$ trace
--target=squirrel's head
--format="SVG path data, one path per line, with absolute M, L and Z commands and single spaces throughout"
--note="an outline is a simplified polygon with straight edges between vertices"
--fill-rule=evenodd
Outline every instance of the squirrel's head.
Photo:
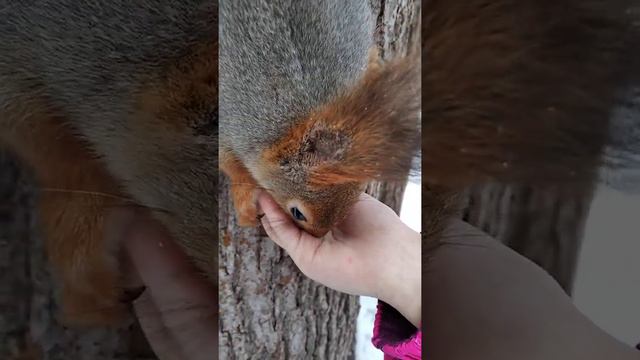
M 364 178 L 358 179 L 336 176 L 329 181 L 319 178 L 316 172 L 329 164 L 340 166 L 352 145 L 352 139 L 342 131 L 333 131 L 318 124 L 305 123 L 302 127 L 296 128 L 296 134 L 290 134 L 285 141 L 263 153 L 264 160 L 258 174 L 258 180 L 301 228 L 315 236 L 320 237 L 326 234 L 332 226 L 342 219 L 364 189 Z
M 304 183 L 299 183 L 283 178 L 277 178 L 272 180 L 265 186 L 269 188 L 271 194 L 283 210 L 287 212 L 300 228 L 317 237 L 321 237 L 328 233 L 334 225 L 344 219 L 352 205 L 358 200 L 360 194 L 364 189 L 363 184 L 354 182 L 330 185 L 319 187 L 305 188 Z
M 419 117 L 420 113 L 419 80 L 419 66 L 415 58 L 405 58 L 380 67 L 371 67 L 359 82 L 329 103 L 304 117 L 273 145 L 264 151 L 260 159 L 256 179 L 292 217 L 301 228 L 316 236 L 323 236 L 337 223 L 342 221 L 369 181 L 393 180 L 405 181 L 420 145 Z
M 217 276 L 217 266 L 215 262 L 217 251 L 216 239 L 217 219 L 217 150 L 218 146 L 217 121 L 217 62 L 216 43 L 196 48 L 162 70 L 160 75 L 143 85 L 130 119 L 126 123 L 127 129 L 117 133 L 118 137 L 109 140 L 109 167 L 121 179 L 126 191 L 142 206 L 152 209 L 163 209 L 153 213 L 168 229 L 199 268 L 211 276 Z

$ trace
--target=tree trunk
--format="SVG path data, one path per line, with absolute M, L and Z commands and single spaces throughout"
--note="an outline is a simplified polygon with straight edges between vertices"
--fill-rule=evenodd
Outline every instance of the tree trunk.
M 302 275 L 288 256 L 270 240 L 260 235 L 258 230 L 240 228 L 235 224 L 234 209 L 229 197 L 221 197 L 219 214 L 221 231 L 219 284 L 220 304 L 220 359 L 347 359 L 351 358 L 355 347 L 356 320 L 359 308 L 357 297 L 339 293 L 316 283 Z M 397 211 L 402 198 L 404 185 L 373 184 L 367 189 L 368 193 L 381 199 Z M 221 194 L 228 194 L 229 186 L 226 178 L 220 178 Z
M 220 359 L 354 359 L 356 321 L 359 308 L 357 297 L 339 293 L 313 282 L 302 275 L 287 255 L 272 242 L 259 234 L 256 229 L 240 229 L 235 222 L 234 209 L 229 198 L 229 185 L 227 179 L 220 176 L 220 251 L 219 255 L 220 329 Z M 371 0 L 372 7 L 376 13 L 378 23 L 376 39 L 386 59 L 406 52 L 410 43 L 417 41 L 416 35 L 419 28 L 419 1 L 389 1 Z M 395 210 L 399 210 L 404 190 L 404 184 L 377 183 L 369 186 L 366 192 L 380 199 Z
M 583 233 L 593 195 L 594 187 L 589 185 L 575 186 L 557 186 L 542 188 L 523 186 L 492 184 L 469 189 L 466 198 L 466 209 L 463 215 L 464 219 L 482 229 L 524 256 L 532 260 L 552 275 L 567 293 L 571 293 Z

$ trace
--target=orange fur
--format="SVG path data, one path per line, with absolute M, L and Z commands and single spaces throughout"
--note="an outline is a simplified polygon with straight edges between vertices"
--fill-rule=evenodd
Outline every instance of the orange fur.
M 220 170 L 224 172 L 229 178 L 231 182 L 231 191 L 234 207 L 236 208 L 238 219 L 238 225 L 245 227 L 253 227 L 258 225 L 256 202 L 256 192 L 258 185 L 241 161 L 228 151 L 220 151 Z
M 127 121 L 127 132 L 119 134 L 123 150 L 118 161 L 109 165 L 121 167 L 120 172 L 133 177 L 138 191 L 146 198 L 159 199 L 161 203 L 141 203 L 152 207 L 152 215 L 168 229 L 178 244 L 200 270 L 215 283 L 217 275 L 217 246 L 214 241 L 217 211 L 217 200 L 214 196 L 217 177 L 217 99 L 218 95 L 217 76 L 217 42 L 213 41 L 195 49 L 163 70 L 162 76 L 140 85 L 133 116 Z M 180 201 L 164 196 L 163 188 L 175 188 L 179 193 Z
M 419 133 L 417 129 L 420 102 L 418 83 L 419 65 L 415 58 L 404 58 L 382 66 L 372 65 L 363 78 L 355 87 L 325 106 L 316 111 L 292 128 L 274 145 L 263 151 L 261 164 L 266 168 L 262 171 L 267 172 L 282 160 L 304 151 L 302 147 L 313 131 L 318 130 L 337 135 L 346 135 L 347 141 L 342 158 L 318 158 L 311 168 L 308 180 L 309 187 L 317 189 L 337 184 L 352 183 L 360 183 L 376 179 L 396 180 L 401 176 L 406 176 L 419 142 Z
M 281 160 L 294 155 L 298 152 L 305 137 L 311 130 L 315 124 L 312 117 L 308 119 L 310 120 L 302 122 L 296 126 L 292 127 L 279 141 L 263 151 L 261 156 L 263 160 L 259 163 L 266 167 L 277 166 Z
M 63 117 L 57 117 L 55 110 L 30 98 L 16 103 L 8 111 L 0 112 L 0 142 L 6 145 L 34 171 L 39 186 L 43 189 L 38 206 L 48 257 L 62 288 L 62 319 L 65 324 L 85 326 L 118 324 L 128 308 L 121 300 L 123 285 L 117 255 L 117 244 L 106 244 L 104 233 L 104 215 L 108 209 L 120 206 L 138 206 L 124 190 L 99 157 L 94 154 L 89 143 L 82 140 Z M 162 79 L 142 84 L 137 101 L 137 111 L 128 122 L 129 131 L 120 135 L 127 149 L 126 157 L 116 166 L 133 169 L 140 174 L 150 173 L 160 177 L 170 165 L 161 155 L 157 158 L 139 155 L 155 154 L 168 149 L 182 150 L 180 141 L 188 136 L 210 138 L 217 130 L 210 126 L 218 123 L 202 116 L 200 104 L 214 104 L 217 97 L 217 61 L 212 44 L 199 49 L 172 67 Z M 207 231 L 206 236 L 183 237 L 177 240 L 200 268 L 213 277 L 217 274 L 215 259 L 215 244 L 210 241 L 213 231 Z M 168 215 L 161 211 L 153 213 L 169 227 L 177 222 L 174 215 Z M 218 145 L 211 141 L 211 151 L 214 155 Z
M 406 175 L 411 166 L 411 161 L 419 145 L 418 118 L 420 109 L 418 76 L 420 68 L 416 58 L 404 58 L 382 66 L 371 66 L 361 81 L 353 90 L 337 99 L 310 116 L 308 122 L 325 125 L 332 131 L 346 133 L 351 142 L 342 161 L 324 162 L 313 169 L 308 183 L 313 187 L 320 187 L 338 183 L 359 182 L 374 180 L 396 180 Z
M 162 132 L 172 136 L 176 133 L 185 134 L 185 130 L 190 129 L 191 122 L 199 120 L 193 112 L 194 108 L 189 104 L 211 104 L 217 97 L 218 86 L 217 81 L 217 62 L 216 51 L 217 43 L 214 42 L 205 46 L 201 46 L 172 67 L 163 78 L 155 82 L 145 84 L 138 98 L 138 112 L 133 126 L 138 127 L 144 131 Z M 159 128 L 158 118 L 163 126 Z
M 420 137 L 419 126 L 420 106 L 419 85 L 419 58 L 413 56 L 399 59 L 380 65 L 377 51 L 371 50 L 369 60 L 369 66 L 362 78 L 351 87 L 344 90 L 332 100 L 300 119 L 292 126 L 272 145 L 260 150 L 260 159 L 252 172 L 260 184 L 266 186 L 280 206 L 288 213 L 295 208 L 303 214 L 303 218 L 295 220 L 297 225 L 317 237 L 323 236 L 337 223 L 342 220 L 368 182 L 373 180 L 402 181 L 406 179 L 419 146 Z M 240 189 L 234 197 L 236 203 L 249 203 L 247 189 Z M 225 170 L 225 172 L 239 172 L 239 170 Z M 240 205 L 239 212 L 247 211 Z M 234 180 L 239 183 L 249 180 Z
M 87 194 L 96 193 L 119 195 L 121 191 L 99 160 L 91 156 L 85 145 L 71 135 L 58 119 L 40 116 L 25 119 L 4 135 L 3 140 L 9 143 L 21 158 L 33 169 L 38 183 L 41 187 L 58 191 L 43 191 L 38 199 L 39 218 L 43 226 L 47 254 L 62 285 L 62 322 L 78 325 L 113 324 L 121 318 L 125 305 L 118 303 L 119 291 L 119 281 L 114 261 L 103 236 L 103 212 L 110 207 L 123 205 L 127 202 L 114 197 Z M 70 193 L 64 190 L 78 190 L 88 192 L 83 194 Z

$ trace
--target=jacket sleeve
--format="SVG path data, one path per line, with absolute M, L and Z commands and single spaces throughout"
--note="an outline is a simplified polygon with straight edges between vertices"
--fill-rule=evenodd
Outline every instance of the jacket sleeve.
M 421 355 L 422 331 L 418 329 L 407 320 L 395 309 L 382 301 L 378 301 L 377 310 L 375 318 L 372 341 L 373 345 L 385 353 L 385 360 L 407 360 L 422 359 Z

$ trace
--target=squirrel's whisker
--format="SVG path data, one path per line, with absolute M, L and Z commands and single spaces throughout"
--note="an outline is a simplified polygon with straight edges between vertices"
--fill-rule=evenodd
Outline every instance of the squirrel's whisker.
M 133 199 L 128 198 L 112 194 L 101 192 L 81 190 L 66 189 L 50 188 L 40 188 L 39 190 L 43 192 L 82 195 L 104 197 L 116 200 L 120 200 L 126 202 L 127 204 L 105 206 L 106 208 L 127 207 L 138 207 L 148 209 L 148 210 L 161 212 L 169 214 L 174 214 L 168 210 L 162 208 L 152 207 L 136 203 Z
M 40 191 L 45 192 L 59 193 L 70 194 L 87 195 L 92 196 L 98 196 L 103 197 L 130 202 L 134 201 L 131 199 L 116 195 L 102 192 L 82 190 L 65 189 L 53 188 L 48 188 L 44 187 L 39 189 Z

